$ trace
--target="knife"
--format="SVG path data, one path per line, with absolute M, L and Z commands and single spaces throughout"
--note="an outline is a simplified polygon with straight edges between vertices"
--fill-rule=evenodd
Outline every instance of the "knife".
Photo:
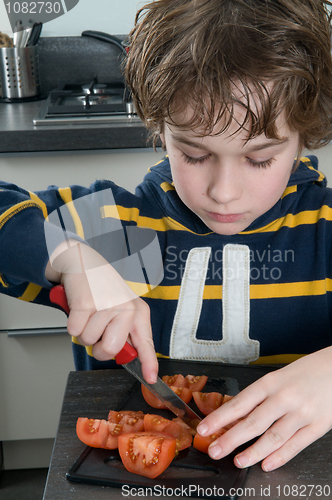
M 116 363 L 121 365 L 133 376 L 142 383 L 178 417 L 186 421 L 195 419 L 202 420 L 173 390 L 158 377 L 156 383 L 150 384 L 146 382 L 142 374 L 141 365 L 136 349 L 130 344 L 126 342 L 123 348 L 115 357 Z M 57 285 L 50 290 L 50 298 L 51 302 L 60 306 L 66 313 L 68 315 L 70 311 L 63 285 Z

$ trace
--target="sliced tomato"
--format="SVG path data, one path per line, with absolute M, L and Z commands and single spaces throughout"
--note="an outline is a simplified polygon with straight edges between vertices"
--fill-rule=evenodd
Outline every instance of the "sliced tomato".
M 109 428 L 109 432 L 106 444 L 103 448 L 111 450 L 117 449 L 118 447 L 118 436 L 122 434 L 128 432 L 125 428 L 125 426 L 121 424 L 112 423 L 108 422 Z M 131 427 L 128 428 L 131 429 Z
M 193 392 L 194 391 L 201 391 L 204 387 L 209 377 L 203 375 L 201 376 L 188 375 L 185 377 L 180 374 L 170 376 L 166 375 L 161 378 L 168 386 L 179 387 L 184 387 L 189 389 Z
M 208 377 L 204 375 L 200 376 L 188 375 L 185 378 L 186 383 L 186 387 L 190 389 L 192 392 L 197 391 L 202 391 L 202 390 L 206 384 Z
M 144 419 L 144 429 L 145 431 L 156 432 L 163 432 L 166 426 L 167 427 L 171 422 L 171 421 L 161 416 L 153 414 L 145 414 Z
M 166 434 L 154 432 L 141 432 L 137 433 L 122 434 L 119 438 L 119 453 L 125 468 L 130 472 L 150 478 L 154 478 L 160 475 L 171 463 L 176 453 L 176 439 L 172 436 Z
M 198 392 L 193 392 L 193 397 L 196 404 L 201 412 L 205 415 L 207 415 L 221 406 L 223 402 L 223 395 L 219 393 L 215 392 L 208 393 Z
M 226 432 L 226 428 L 225 430 L 224 428 L 219 431 L 209 436 L 204 436 L 204 437 L 197 433 L 196 434 L 194 438 L 193 445 L 193 447 L 200 451 L 204 453 L 208 453 L 208 448 L 211 443 Z
M 196 434 L 196 428 L 200 421 L 199 419 L 195 419 L 189 420 L 188 418 L 188 423 L 184 422 L 181 418 L 177 417 L 175 418 L 173 418 L 172 421 L 177 423 L 180 425 L 193 436 Z
M 85 444 L 92 447 L 99 448 L 104 448 L 107 442 L 109 434 L 109 424 L 106 420 L 96 419 L 82 418 L 82 417 L 77 420 L 76 430 L 78 438 Z
M 187 448 L 191 445 L 192 441 L 192 435 L 188 426 L 184 422 L 182 426 L 179 422 L 172 421 L 158 415 L 150 414 L 146 414 L 144 417 L 144 425 L 145 431 L 158 432 L 169 434 L 175 437 L 177 442 L 177 451 Z M 180 419 L 177 420 L 181 421 Z
M 163 402 L 158 399 L 145 385 L 141 384 L 142 394 L 145 400 L 151 407 L 161 409 L 167 409 Z M 173 391 L 186 403 L 190 401 L 192 397 L 192 392 L 186 388 L 170 386 Z
M 189 403 L 192 398 L 192 391 L 189 389 L 185 387 L 177 387 L 171 386 L 171 389 L 187 404 Z
M 162 409 L 166 408 L 163 402 L 156 397 L 144 384 L 141 384 L 141 388 L 142 394 L 144 398 L 148 405 L 154 408 Z
M 144 417 L 144 413 L 141 411 L 119 411 L 119 412 L 111 410 L 108 415 L 108 421 L 111 423 L 119 424 L 123 425 L 125 432 L 138 432 L 144 430 L 144 423 L 143 421 Z
M 163 382 L 167 384 L 168 386 L 179 387 L 188 387 L 184 376 L 180 374 L 170 376 L 166 375 L 162 377 Z

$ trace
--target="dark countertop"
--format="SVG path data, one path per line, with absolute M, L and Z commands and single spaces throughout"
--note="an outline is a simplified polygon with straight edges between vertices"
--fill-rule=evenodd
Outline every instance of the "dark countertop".
M 77 439 L 75 429 L 77 418 L 81 416 L 92 418 L 107 418 L 108 409 L 116 409 L 133 383 L 133 379 L 124 369 L 90 372 L 70 372 L 59 425 L 43 500 L 89 500 L 124 499 L 121 488 L 76 483 L 66 480 L 66 473 L 86 446 Z M 273 500 L 277 498 L 282 500 L 297 497 L 306 499 L 323 498 L 331 498 L 332 482 L 332 431 L 314 443 L 283 467 L 269 473 L 264 473 L 258 464 L 250 468 L 239 498 L 244 500 L 248 498 L 259 500 L 266 498 Z M 198 375 L 203 373 L 212 378 L 218 377 L 227 378 L 234 387 L 234 379 L 241 389 L 266 373 L 266 368 L 256 366 L 246 367 L 238 367 L 227 365 L 160 360 L 160 374 L 190 373 Z M 174 495 L 166 498 L 179 498 Z M 323 487 L 323 494 L 319 488 Z
M 142 123 L 91 125 L 77 125 L 73 126 L 65 125 L 59 125 L 33 126 L 33 119 L 38 113 L 43 101 L 20 103 L 0 103 L 0 153 L 24 153 L 47 152 L 70 151 L 144 148 L 148 147 L 147 140 L 147 131 Z
M 147 131 L 142 123 L 115 124 L 62 126 L 58 125 L 34 126 L 32 121 L 38 113 L 45 100 L 30 102 L 10 103 L 0 102 L 0 155 L 32 153 L 89 150 L 101 150 L 142 148 L 151 147 L 151 143 L 147 145 Z M 41 92 L 43 96 L 47 96 L 50 90 L 57 88 L 59 82 L 73 82 L 90 83 L 96 75 L 99 82 L 123 81 L 121 66 L 123 56 L 116 46 L 88 37 L 49 37 L 41 38 L 38 44 L 38 56 Z

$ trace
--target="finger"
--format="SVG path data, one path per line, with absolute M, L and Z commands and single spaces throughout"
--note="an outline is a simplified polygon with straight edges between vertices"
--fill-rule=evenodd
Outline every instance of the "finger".
M 150 308 L 144 301 L 140 300 L 137 304 L 139 314 L 136 315 L 136 319 L 130 332 L 131 341 L 136 349 L 142 366 L 142 373 L 145 380 L 152 384 L 157 382 L 158 368 L 159 368 L 153 341 L 153 337 L 150 319 Z
M 78 337 L 79 342 L 83 345 L 88 346 L 93 345 L 99 341 L 108 325 L 112 320 L 114 316 L 114 312 L 111 310 L 105 310 L 101 311 L 92 311 L 90 316 L 86 322 L 84 327 Z M 79 314 L 82 315 L 82 324 L 89 313 L 82 311 L 78 311 Z
M 158 369 L 159 367 L 157 359 L 151 332 L 151 337 L 146 338 L 137 344 L 137 348 L 138 356 L 141 362 L 142 368 L 142 373 L 145 380 L 149 383 L 153 384 L 157 382 Z
M 258 406 L 244 418 L 238 421 L 238 423 L 231 428 L 224 434 L 211 444 L 209 448 L 209 454 L 212 458 L 217 459 L 227 455 L 243 444 L 263 434 L 266 430 L 270 428 L 274 422 L 278 420 L 284 416 L 284 411 L 282 408 L 275 405 L 273 398 L 270 398 Z M 252 448 L 247 454 L 242 457 L 243 462 L 249 461 L 249 457 L 253 461 L 255 457 L 256 448 Z M 242 464 L 243 468 L 248 465 Z M 251 452 L 253 456 L 249 456 Z M 289 435 L 285 438 L 288 439 Z
M 260 394 L 254 390 L 252 392 L 251 388 L 254 389 L 253 385 L 247 388 L 204 418 L 197 428 L 197 431 L 203 436 L 207 436 L 217 432 L 220 428 L 225 427 L 232 423 L 245 417 L 258 405 L 265 399 L 265 393 Z
M 89 321 L 93 311 L 85 310 L 71 309 L 67 321 L 67 330 L 69 334 L 75 337 L 79 337 L 82 333 L 86 327 Z
M 305 448 L 325 434 L 326 429 L 321 427 L 316 428 L 313 426 L 305 426 L 299 430 L 277 450 L 265 458 L 262 464 L 262 469 L 267 472 L 279 468 L 293 458 Z
M 224 428 L 231 424 L 239 419 L 242 419 L 248 415 L 257 407 L 265 401 L 271 390 L 275 385 L 274 372 L 271 372 L 244 389 L 237 395 L 203 419 L 203 420 L 197 428 L 197 431 L 204 436 L 210 435 L 216 432 L 221 428 Z
M 94 357 L 101 361 L 105 361 L 114 358 L 122 349 L 127 339 L 133 320 L 132 315 L 127 312 L 126 314 L 119 314 L 114 317 L 111 322 L 108 323 L 99 341 L 94 344 L 92 351 Z
M 234 462 L 237 467 L 242 468 L 250 466 L 262 460 L 280 448 L 294 435 L 299 431 L 299 423 L 297 419 L 288 414 L 279 419 L 275 424 L 268 428 L 264 434 L 252 445 L 235 457 Z

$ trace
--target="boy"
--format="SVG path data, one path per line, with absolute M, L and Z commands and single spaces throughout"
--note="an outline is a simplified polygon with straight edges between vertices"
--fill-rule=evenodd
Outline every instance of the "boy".
M 158 354 L 177 358 L 239 363 L 293 363 L 262 378 L 203 420 L 197 429 L 205 436 L 232 422 L 241 420 L 210 446 L 210 457 L 221 458 L 252 438 L 262 436 L 234 459 L 237 467 L 247 467 L 261 460 L 265 472 L 279 467 L 332 428 L 332 392 L 331 303 L 332 195 L 314 157 L 300 159 L 301 149 L 325 145 L 331 138 L 332 97 L 332 66 L 328 15 L 323 0 L 159 0 L 142 9 L 138 14 L 125 71 L 139 115 L 164 144 L 169 156 L 151 170 L 133 196 L 107 180 L 98 182 L 89 188 L 54 189 L 34 195 L 14 186 L 2 183 L 2 216 L 0 223 L 1 280 L 4 293 L 49 305 L 47 293 L 52 283 L 63 281 L 71 310 L 67 330 L 78 339 L 73 346 L 78 369 L 89 369 L 112 366 L 109 361 L 122 347 L 129 333 L 142 361 L 145 378 L 153 383 L 157 370 L 153 341 Z M 138 299 L 99 250 L 99 242 L 92 230 L 96 225 L 87 208 L 91 205 L 93 213 L 100 213 L 100 233 L 113 233 L 119 221 L 126 232 L 135 225 L 156 230 L 163 258 L 164 276 L 160 284 Z M 51 226 L 51 236 L 44 236 L 44 218 L 67 202 L 69 242 L 62 242 L 58 230 Z M 97 281 L 102 293 L 97 297 L 88 287 L 89 270 L 102 269 Z M 86 195 L 83 207 L 76 205 Z M 86 238 L 90 247 L 79 241 Z

